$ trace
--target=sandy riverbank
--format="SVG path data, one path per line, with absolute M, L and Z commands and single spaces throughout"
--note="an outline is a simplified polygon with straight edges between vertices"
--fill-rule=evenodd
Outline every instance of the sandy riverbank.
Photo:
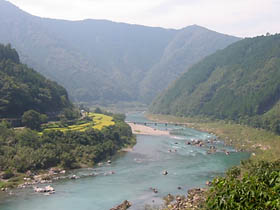
M 170 135 L 169 131 L 164 131 L 156 129 L 146 126 L 132 123 L 128 123 L 132 130 L 133 134 L 150 135 L 163 136 Z

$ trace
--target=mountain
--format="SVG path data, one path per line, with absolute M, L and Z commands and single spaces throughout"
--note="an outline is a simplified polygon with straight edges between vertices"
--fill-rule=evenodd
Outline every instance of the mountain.
M 151 68 L 146 77 L 142 82 L 142 86 L 143 90 L 141 95 L 143 100 L 147 102 L 152 100 L 157 94 L 166 88 L 169 83 L 175 80 L 192 65 L 200 60 L 206 56 L 226 47 L 239 39 L 226 35 L 218 33 L 196 25 L 192 25 L 178 31 L 175 36 L 165 49 L 163 55 L 158 63 Z
M 169 114 L 183 116 L 203 115 L 221 119 L 228 119 L 275 131 L 280 133 L 280 34 L 275 35 L 247 38 L 231 45 L 224 49 L 219 51 L 214 54 L 207 57 L 198 63 L 194 65 L 154 101 L 150 110 L 155 113 Z
M 49 114 L 58 112 L 65 108 L 72 106 L 68 98 L 66 90 L 55 82 L 50 81 L 35 71 L 20 63 L 20 61 L 18 53 L 8 45 L 7 46 L 0 44 L 0 118 L 7 117 L 20 117 L 25 111 L 33 109 L 40 112 Z
M 193 64 L 203 57 L 223 48 L 240 39 L 235 37 L 223 35 L 198 26 L 193 26 L 178 30 L 133 25 L 102 20 L 93 20 L 71 21 L 50 19 L 33 16 L 21 10 L 7 1 L 0 0 L 0 43 L 11 43 L 18 51 L 22 62 L 36 69 L 46 76 L 64 85 L 72 98 L 78 101 L 114 103 L 120 101 L 138 101 L 147 102 L 172 81 L 185 71 L 187 67 Z

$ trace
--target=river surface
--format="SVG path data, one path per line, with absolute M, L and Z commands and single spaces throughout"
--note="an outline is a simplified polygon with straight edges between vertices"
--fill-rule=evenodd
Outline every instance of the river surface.
M 186 194 L 187 190 L 194 187 L 204 187 L 206 181 L 214 178 L 215 176 L 223 174 L 229 167 L 239 164 L 240 160 L 249 158 L 249 154 L 244 152 L 237 152 L 232 148 L 223 146 L 223 143 L 218 141 L 214 143 L 217 148 L 231 151 L 230 156 L 221 151 L 214 154 L 208 155 L 206 147 L 200 147 L 188 145 L 185 142 L 197 139 L 206 141 L 215 137 L 207 133 L 201 132 L 191 129 L 178 126 L 152 126 L 158 129 L 166 129 L 171 130 L 174 135 L 170 136 L 151 136 L 137 135 L 137 143 L 131 152 L 122 153 L 113 157 L 111 166 L 107 164 L 97 167 L 72 171 L 69 173 L 81 176 L 94 173 L 96 175 L 75 180 L 63 180 L 57 181 L 51 184 L 56 190 L 56 194 L 48 196 L 35 194 L 31 188 L 22 190 L 13 191 L 14 195 L 0 194 L 0 210 L 107 210 L 127 199 L 133 203 L 132 210 L 144 209 L 144 205 L 161 204 L 161 198 L 169 193 L 176 194 Z M 143 113 L 131 113 L 127 115 L 127 121 L 148 121 L 143 115 Z M 161 175 L 164 170 L 168 170 L 168 176 Z M 158 192 L 156 195 L 150 188 L 157 188 Z M 109 174 L 112 170 L 116 174 Z M 180 185 L 181 190 L 177 189 Z

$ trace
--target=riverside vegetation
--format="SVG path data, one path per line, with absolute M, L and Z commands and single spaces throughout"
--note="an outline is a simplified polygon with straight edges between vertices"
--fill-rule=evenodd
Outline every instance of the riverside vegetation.
M 150 115 L 147 117 L 155 121 L 184 123 L 188 127 L 214 134 L 224 141 L 228 145 L 234 146 L 236 149 L 250 152 L 252 157 L 247 161 L 242 161 L 240 166 L 235 167 L 227 171 L 224 177 L 218 177 L 213 181 L 211 186 L 205 191 L 195 190 L 190 191 L 191 197 L 188 193 L 188 199 L 183 196 L 179 196 L 181 198 L 178 202 L 173 195 L 173 199 L 168 201 L 163 209 L 168 210 L 173 208 L 182 210 L 187 209 L 264 209 L 280 209 L 280 203 L 279 191 L 280 187 L 280 166 L 279 162 L 280 156 L 280 136 L 270 131 L 249 127 L 245 125 L 241 125 L 228 121 L 216 120 L 198 117 L 179 117 L 164 115 Z M 175 201 L 172 206 L 170 201 Z
M 3 122 L 0 125 L 0 169 L 3 180 L 0 182 L 2 187 L 13 187 L 18 185 L 27 171 L 37 171 L 57 166 L 65 169 L 77 168 L 85 166 L 92 166 L 100 161 L 110 157 L 122 148 L 134 144 L 135 140 L 132 134 L 130 127 L 123 121 L 124 116 L 118 115 L 113 115 L 112 118 L 113 125 L 105 126 L 101 129 L 97 129 L 89 128 L 83 131 L 68 130 L 64 132 L 54 129 L 43 131 L 41 135 L 36 131 L 28 129 L 18 130 L 9 127 L 7 123 Z
M 245 39 L 231 45 L 225 49 L 207 57 L 195 65 L 164 92 L 153 102 L 151 109 L 152 113 L 173 115 L 181 117 L 155 115 L 151 117 L 161 120 L 167 120 L 175 122 L 184 122 L 190 127 L 215 134 L 227 143 L 239 149 L 251 152 L 251 158 L 247 161 L 242 162 L 240 166 L 227 170 L 225 177 L 217 177 L 206 192 L 196 196 L 201 198 L 199 205 L 193 205 L 195 200 L 180 200 L 166 207 L 166 209 L 262 209 L 280 209 L 280 135 L 280 123 L 279 119 L 280 113 L 279 105 L 280 101 L 279 89 L 280 85 L 279 69 L 280 59 L 280 34 Z M 184 207 L 187 203 L 190 207 Z
M 261 128 L 275 132 L 280 134 L 280 122 L 279 118 L 280 114 L 280 96 L 279 92 L 280 84 L 280 73 L 279 69 L 280 61 L 280 34 L 264 36 L 249 38 L 239 41 L 222 50 L 207 57 L 200 62 L 194 65 L 168 89 L 161 94 L 152 104 L 151 109 L 152 113 L 165 114 L 171 114 L 177 116 L 198 116 L 207 117 L 212 119 L 231 120 L 240 124 L 246 124 L 253 127 Z
M 86 166 L 92 166 L 100 161 L 110 157 L 122 148 L 135 143 L 135 139 L 129 126 L 124 122 L 125 116 L 116 114 L 106 113 L 91 113 L 81 117 L 73 105 L 68 99 L 67 93 L 65 89 L 54 82 L 47 79 L 35 71 L 20 63 L 18 53 L 8 45 L 0 45 L 0 118 L 4 119 L 0 124 L 0 188 L 15 187 L 24 181 L 22 180 L 31 173 L 40 173 L 41 170 L 45 170 L 54 167 L 58 167 L 70 169 Z M 13 121 L 12 117 L 20 121 L 28 128 L 14 129 L 8 121 Z M 61 119 L 60 121 L 42 124 L 43 122 L 47 121 L 48 117 Z

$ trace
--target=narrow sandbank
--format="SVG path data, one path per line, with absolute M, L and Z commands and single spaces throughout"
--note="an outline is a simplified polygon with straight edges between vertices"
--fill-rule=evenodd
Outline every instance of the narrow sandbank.
M 165 131 L 156 129 L 143 125 L 136 124 L 132 123 L 128 123 L 129 126 L 131 127 L 133 134 L 150 135 L 163 136 L 168 136 L 170 135 L 169 131 Z

